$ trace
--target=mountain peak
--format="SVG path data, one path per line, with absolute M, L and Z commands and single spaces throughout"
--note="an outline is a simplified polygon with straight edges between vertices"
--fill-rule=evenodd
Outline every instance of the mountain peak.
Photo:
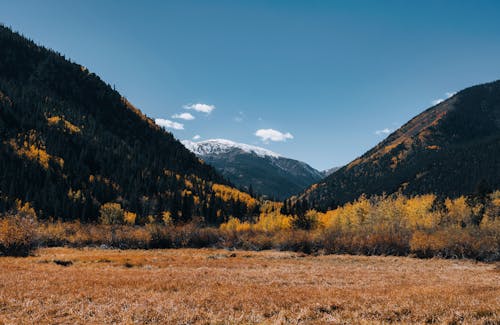
M 181 141 L 185 147 L 197 155 L 201 156 L 212 155 L 217 155 L 226 153 L 232 150 L 237 149 L 247 153 L 252 153 L 258 156 L 263 157 L 269 157 L 278 158 L 283 156 L 267 149 L 242 143 L 238 143 L 230 140 L 224 139 L 209 139 L 204 141 L 194 142 L 189 140 L 185 140 Z
M 187 148 L 208 164 L 213 166 L 234 184 L 241 188 L 252 189 L 257 193 L 275 199 L 282 200 L 301 191 L 311 184 L 320 180 L 324 176 L 320 172 L 303 162 L 288 158 L 266 149 L 225 139 L 210 139 L 198 142 L 186 140 L 181 141 Z

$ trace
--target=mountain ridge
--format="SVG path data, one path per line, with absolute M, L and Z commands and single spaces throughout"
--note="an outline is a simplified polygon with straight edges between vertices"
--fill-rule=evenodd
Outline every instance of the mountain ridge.
M 182 140 L 181 142 L 192 152 L 198 155 L 215 155 L 225 153 L 233 149 L 239 149 L 248 153 L 254 153 L 260 156 L 264 157 L 266 156 L 278 158 L 283 156 L 272 151 L 267 149 L 251 145 L 240 143 L 225 139 L 209 139 L 205 140 L 196 142 L 188 140 Z
M 448 99 L 427 109 L 413 118 L 365 153 L 323 180 L 313 185 L 297 196 L 291 198 L 291 202 L 306 201 L 313 207 L 324 210 L 355 200 L 362 194 L 371 195 L 400 192 L 409 195 L 432 193 L 442 196 L 454 197 L 473 193 L 478 184 L 486 182 L 493 188 L 500 188 L 500 110 L 500 81 L 494 81 L 464 89 Z

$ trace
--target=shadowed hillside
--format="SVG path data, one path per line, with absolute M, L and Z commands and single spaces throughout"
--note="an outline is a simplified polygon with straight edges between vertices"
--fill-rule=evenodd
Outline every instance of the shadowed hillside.
M 203 163 L 170 134 L 159 127 L 101 79 L 82 66 L 69 61 L 57 53 L 39 46 L 5 27 L 0 28 L 0 212 L 10 209 L 17 199 L 31 203 L 40 218 L 80 219 L 86 221 L 96 221 L 102 204 L 109 202 L 119 203 L 124 209 L 137 215 L 139 220 L 168 218 L 183 222 L 188 221 L 194 216 L 202 216 L 207 223 L 220 223 L 230 215 L 246 216 L 253 212 L 247 203 L 253 199 L 227 187 L 213 185 L 217 183 L 228 184 L 212 167 Z

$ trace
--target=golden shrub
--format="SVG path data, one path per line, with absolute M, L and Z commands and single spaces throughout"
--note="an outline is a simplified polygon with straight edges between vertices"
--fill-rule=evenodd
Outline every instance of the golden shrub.
M 473 213 L 473 209 L 468 205 L 465 196 L 460 197 L 455 199 L 450 199 L 448 197 L 445 201 L 445 206 L 447 210 L 447 221 L 455 225 L 464 225 L 470 223 Z
M 16 208 L 7 215 L 1 218 L 0 219 L 0 255 L 27 256 L 30 252 L 37 244 L 37 239 L 36 214 L 33 208 L 27 203 L 22 205 L 20 201 L 16 201 Z
M 405 220 L 407 221 L 411 229 L 429 229 L 435 227 L 438 222 L 439 222 L 440 216 L 437 212 L 433 212 L 432 209 L 434 203 L 436 199 L 435 195 L 430 194 L 428 195 L 423 195 L 414 197 L 407 200 L 404 205 Z
M 110 224 L 119 224 L 123 223 L 124 219 L 124 211 L 119 203 L 113 203 L 110 202 L 103 204 L 99 210 L 100 214 L 99 220 L 101 224 L 109 225 Z
M 284 215 L 277 211 L 273 211 L 275 212 L 261 213 L 257 221 L 253 226 L 255 230 L 267 232 L 276 232 L 283 231 L 291 229 L 293 217 Z
M 124 216 L 123 218 L 125 223 L 130 225 L 134 225 L 136 223 L 137 215 L 137 214 L 132 212 L 126 211 L 124 212 Z
M 220 229 L 224 231 L 237 232 L 249 231 L 251 229 L 251 225 L 247 222 L 243 222 L 236 218 L 230 217 L 228 221 L 220 225 Z

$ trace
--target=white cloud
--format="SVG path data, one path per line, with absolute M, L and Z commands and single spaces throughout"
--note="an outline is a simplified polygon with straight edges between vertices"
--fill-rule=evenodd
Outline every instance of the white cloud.
M 292 139 L 294 138 L 292 134 L 288 132 L 287 133 L 283 133 L 279 131 L 272 129 L 260 129 L 255 132 L 256 136 L 261 138 L 262 141 L 266 142 L 273 141 L 282 142 L 287 140 L 288 139 Z
M 193 120 L 196 118 L 190 113 L 179 113 L 181 114 L 176 114 L 172 115 L 172 118 L 178 119 L 189 120 Z
M 197 134 L 198 135 L 193 136 L 192 140 L 193 138 L 193 140 L 197 140 L 201 139 L 201 136 Z
M 378 135 L 387 135 L 391 133 L 392 131 L 392 130 L 388 128 L 383 128 L 385 129 L 377 130 L 376 129 L 375 134 Z
M 241 110 L 236 117 L 235 116 L 234 120 L 239 123 L 243 121 L 245 117 L 245 115 Z
M 440 98 L 436 99 L 431 102 L 433 104 L 431 105 L 436 105 L 453 96 L 457 93 L 455 92 L 446 92 L 445 94 L 446 98 Z
M 185 105 L 182 107 L 185 109 L 198 111 L 196 112 L 202 112 L 208 114 L 209 114 L 216 108 L 214 105 L 210 105 L 201 103 L 195 103 L 197 104 L 193 104 Z
M 160 126 L 165 128 L 169 128 L 177 130 L 184 130 L 184 125 L 181 123 L 176 122 L 165 119 L 155 119 L 155 123 Z

